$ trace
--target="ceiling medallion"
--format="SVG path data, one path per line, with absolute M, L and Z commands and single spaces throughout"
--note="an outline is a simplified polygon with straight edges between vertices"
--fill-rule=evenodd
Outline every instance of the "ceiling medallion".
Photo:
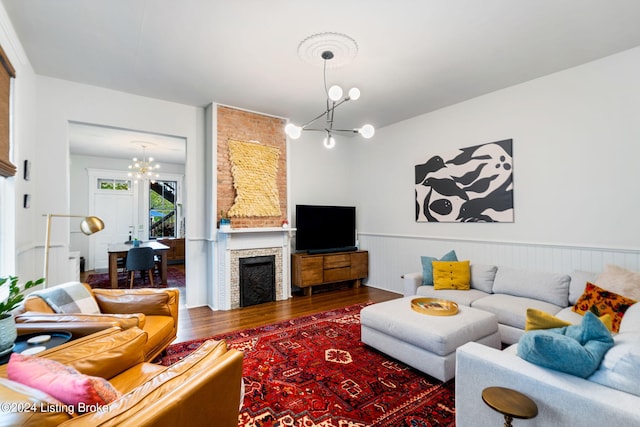
M 317 66 L 325 66 L 325 62 L 328 68 L 337 68 L 351 63 L 357 55 L 358 51 L 358 45 L 354 39 L 342 33 L 327 32 L 312 35 L 303 40 L 298 46 L 298 56 L 304 61 Z M 326 63 L 322 56 L 325 51 L 329 51 L 333 53 L 330 63 Z

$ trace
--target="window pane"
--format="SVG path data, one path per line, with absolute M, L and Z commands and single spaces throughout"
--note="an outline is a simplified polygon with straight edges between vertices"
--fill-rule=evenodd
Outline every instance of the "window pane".
M 130 188 L 130 181 L 126 180 L 116 180 L 115 183 L 115 189 L 117 190 L 121 190 L 128 191 Z
M 131 189 L 131 180 L 119 180 L 108 178 L 99 178 L 97 182 L 98 182 L 98 188 L 102 190 L 128 191 Z
M 114 186 L 113 180 L 103 179 L 98 179 L 98 188 L 104 190 L 113 190 Z
M 173 181 L 157 181 L 149 184 L 149 234 L 151 238 L 170 237 L 176 237 L 176 208 L 175 204 L 176 196 L 177 182 Z

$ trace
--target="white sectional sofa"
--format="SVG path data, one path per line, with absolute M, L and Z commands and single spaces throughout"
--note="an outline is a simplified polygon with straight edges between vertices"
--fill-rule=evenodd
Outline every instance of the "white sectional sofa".
M 597 371 L 586 379 L 533 364 L 517 356 L 517 344 L 502 351 L 473 342 L 465 344 L 456 350 L 456 427 L 493 427 L 502 425 L 503 417 L 488 407 L 480 397 L 485 387 L 497 386 L 515 389 L 533 399 L 538 407 L 538 416 L 529 420 L 516 420 L 513 424 L 531 427 L 562 426 L 600 427 L 608 426 L 625 427 L 640 427 L 640 304 L 635 304 L 628 309 L 622 320 L 619 333 L 614 336 L 614 346 L 606 354 Z
M 505 344 L 513 344 L 503 351 L 474 342 L 467 343 L 457 349 L 455 374 L 456 388 L 456 427 L 478 427 L 503 425 L 503 416 L 487 406 L 480 397 L 486 387 L 500 386 L 514 389 L 530 397 L 536 402 L 539 412 L 535 418 L 528 420 L 515 420 L 514 424 L 532 427 L 578 425 L 584 427 L 620 426 L 625 427 L 640 426 L 640 304 L 631 305 L 624 315 L 618 333 L 614 335 L 614 345 L 606 354 L 597 371 L 585 379 L 530 363 L 517 354 L 517 343 L 525 331 L 528 307 L 538 309 L 574 324 L 579 324 L 583 317 L 570 309 L 583 294 L 587 281 L 597 283 L 598 274 L 577 271 L 570 274 L 557 274 L 486 265 L 471 265 L 471 290 L 437 290 L 422 283 L 422 273 L 404 274 L 404 294 L 447 299 L 495 314 L 498 318 L 501 341 Z
M 570 309 L 583 293 L 587 281 L 594 281 L 597 274 L 578 271 L 568 274 L 531 271 L 516 268 L 471 264 L 471 290 L 436 290 L 430 285 L 423 285 L 422 272 L 404 274 L 404 296 L 414 295 L 451 300 L 459 304 L 464 305 L 494 313 L 498 319 L 501 341 L 506 344 L 517 343 L 525 328 L 527 308 L 534 308 L 556 316 L 564 320 L 574 323 L 580 322 L 581 316 Z

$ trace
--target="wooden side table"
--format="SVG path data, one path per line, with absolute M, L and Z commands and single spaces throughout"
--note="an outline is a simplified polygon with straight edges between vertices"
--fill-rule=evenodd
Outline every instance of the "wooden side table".
M 538 409 L 536 403 L 527 396 L 515 390 L 502 387 L 487 387 L 482 392 L 482 399 L 487 405 L 496 411 L 504 415 L 505 422 L 503 427 L 512 427 L 512 422 L 513 418 L 526 419 L 534 418 L 538 413 Z

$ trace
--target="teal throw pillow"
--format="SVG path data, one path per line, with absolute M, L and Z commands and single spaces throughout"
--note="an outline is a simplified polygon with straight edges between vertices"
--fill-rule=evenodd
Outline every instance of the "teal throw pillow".
M 422 256 L 421 258 L 423 277 L 423 285 L 433 286 L 433 270 L 432 261 L 458 261 L 457 256 L 454 250 L 447 253 L 440 259 L 434 257 L 426 256 Z
M 529 362 L 555 370 L 586 378 L 596 371 L 608 350 L 613 347 L 614 341 L 609 330 L 592 312 L 586 312 L 580 325 L 573 325 L 560 328 L 541 330 L 536 330 L 525 333 L 520 339 L 518 345 L 518 355 Z

